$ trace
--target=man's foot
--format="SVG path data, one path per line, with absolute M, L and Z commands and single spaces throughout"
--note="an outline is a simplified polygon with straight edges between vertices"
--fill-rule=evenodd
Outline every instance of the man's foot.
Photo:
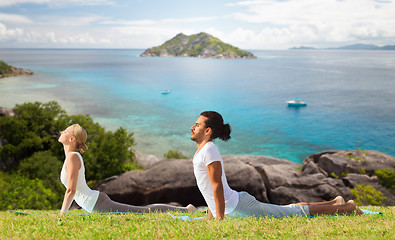
M 345 204 L 345 201 L 343 197 L 342 196 L 338 196 L 333 200 L 335 200 L 335 204 L 333 205 L 341 205 Z
M 345 207 L 344 212 L 345 210 L 345 214 L 351 214 L 355 213 L 359 214 L 363 214 L 363 212 L 358 208 L 356 204 L 353 200 L 352 200 L 347 201 L 343 206 Z
M 188 205 L 187 205 L 186 209 L 187 209 L 189 213 L 193 213 L 196 212 L 197 208 L 196 210 L 196 207 L 191 204 L 190 204 Z

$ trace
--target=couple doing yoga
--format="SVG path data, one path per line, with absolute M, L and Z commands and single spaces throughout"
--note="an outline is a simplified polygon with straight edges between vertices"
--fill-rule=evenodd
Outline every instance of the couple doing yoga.
M 230 217 L 265 216 L 272 217 L 303 216 L 326 215 L 360 213 L 354 201 L 345 202 L 341 195 L 328 202 L 308 203 L 301 203 L 286 205 L 278 205 L 259 202 L 252 196 L 246 192 L 237 192 L 229 187 L 223 167 L 223 161 L 219 152 L 212 140 L 219 138 L 225 141 L 230 139 L 231 130 L 229 124 L 224 124 L 222 116 L 218 113 L 213 111 L 207 111 L 202 113 L 191 128 L 191 140 L 195 141 L 198 148 L 193 158 L 194 173 L 198 187 L 208 205 L 208 219 L 214 218 L 221 221 L 226 215 Z M 74 198 L 78 205 L 88 212 L 125 212 L 146 213 L 154 211 L 170 211 L 192 212 L 197 209 L 191 204 L 186 207 L 179 207 L 163 204 L 153 204 L 145 206 L 137 206 L 120 203 L 111 200 L 105 193 L 90 189 L 86 184 L 84 163 L 81 154 L 87 150 L 86 142 L 87 138 L 87 133 L 80 125 L 74 124 L 62 131 L 58 141 L 63 144 L 65 155 L 65 161 L 61 173 L 61 181 L 66 188 L 65 194 L 60 214 L 66 214 Z

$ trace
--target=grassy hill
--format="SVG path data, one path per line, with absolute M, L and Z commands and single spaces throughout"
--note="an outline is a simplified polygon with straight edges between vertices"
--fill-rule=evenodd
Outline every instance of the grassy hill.
M 181 33 L 177 35 L 163 44 L 159 46 L 148 49 L 143 53 L 139 56 L 146 57 L 151 57 L 155 56 L 164 57 L 191 57 L 214 58 L 256 58 L 252 53 L 242 50 L 229 44 L 225 43 L 218 39 L 206 33 L 201 33 L 188 36 Z

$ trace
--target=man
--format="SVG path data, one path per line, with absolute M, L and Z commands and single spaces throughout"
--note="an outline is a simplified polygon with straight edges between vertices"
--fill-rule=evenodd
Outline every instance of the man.
M 206 111 L 201 114 L 195 123 L 191 128 L 191 140 L 195 141 L 198 148 L 193 159 L 194 172 L 197 182 L 198 187 L 202 194 L 208 206 L 208 219 L 216 218 L 218 220 L 222 220 L 226 214 L 231 217 L 241 217 L 252 216 L 256 217 L 265 216 L 274 217 L 297 216 L 308 216 L 324 214 L 330 215 L 337 214 L 349 214 L 355 212 L 362 213 L 356 206 L 355 202 L 351 200 L 345 203 L 343 198 L 339 196 L 332 201 L 306 204 L 308 203 L 291 204 L 285 206 L 263 203 L 259 202 L 252 196 L 245 192 L 238 192 L 230 188 L 227 182 L 223 165 L 223 161 L 219 152 L 212 140 L 219 138 L 225 141 L 229 140 L 231 131 L 229 124 L 224 124 L 222 116 L 218 113 L 213 111 Z

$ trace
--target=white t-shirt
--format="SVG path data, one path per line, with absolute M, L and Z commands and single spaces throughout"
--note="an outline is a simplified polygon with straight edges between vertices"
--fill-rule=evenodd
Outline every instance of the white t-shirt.
M 217 161 L 221 162 L 222 168 L 222 184 L 224 189 L 225 207 L 225 214 L 229 213 L 235 209 L 239 201 L 238 192 L 230 188 L 227 181 L 223 165 L 223 161 L 221 156 L 217 148 L 214 143 L 210 141 L 211 142 L 206 143 L 200 151 L 196 153 L 193 159 L 194 174 L 197 182 L 198 187 L 204 198 L 208 206 L 214 217 L 216 217 L 216 211 L 214 195 L 213 190 L 206 167 L 213 162 Z
M 74 198 L 78 205 L 88 212 L 91 213 L 97 201 L 99 195 L 99 191 L 93 190 L 92 190 L 87 186 L 85 178 L 85 170 L 84 163 L 82 157 L 79 152 L 75 152 L 73 153 L 77 154 L 81 162 L 81 168 L 79 169 L 77 183 L 76 188 L 76 192 Z M 66 188 L 67 188 L 67 183 L 68 179 L 67 174 L 65 168 L 66 160 L 61 171 L 61 178 L 60 176 L 61 181 Z

